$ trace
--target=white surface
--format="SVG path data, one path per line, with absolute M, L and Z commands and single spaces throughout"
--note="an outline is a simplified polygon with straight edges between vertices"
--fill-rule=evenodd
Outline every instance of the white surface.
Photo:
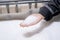
M 57 17 L 55 17 L 59 19 L 55 19 L 50 22 L 49 22 L 42 24 L 42 28 L 40 28 L 42 29 L 38 28 L 32 32 L 30 32 L 28 36 L 22 34 L 23 30 L 21 30 L 21 28 L 19 24 L 21 24 L 19 23 L 23 21 L 19 20 L 15 20 L 5 21 L 0 21 L 0 40 L 60 40 L 60 18 L 59 20 L 60 16 L 59 18 Z M 35 26 L 39 26 L 39 22 L 38 24 Z M 28 34 L 28 33 L 27 32 L 27 34 Z
M 36 32 L 38 32 L 37 28 L 38 30 L 38 28 L 41 29 L 43 24 L 47 23 L 46 22 L 45 20 L 41 20 L 40 22 L 32 26 L 26 27 L 20 27 L 20 31 L 21 30 L 23 31 L 21 33 L 26 36 L 28 37 L 35 33 Z M 29 23 L 29 22 L 28 21 L 28 23 Z

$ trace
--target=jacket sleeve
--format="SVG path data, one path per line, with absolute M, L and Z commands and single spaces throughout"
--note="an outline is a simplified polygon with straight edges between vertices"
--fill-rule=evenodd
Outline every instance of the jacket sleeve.
M 53 0 L 53 3 L 48 3 L 44 6 L 40 8 L 39 13 L 43 15 L 44 16 L 46 21 L 49 21 L 50 20 L 55 16 L 59 14 L 60 10 L 58 6 L 60 6 L 58 5 L 60 4 L 56 5 L 56 2 Z

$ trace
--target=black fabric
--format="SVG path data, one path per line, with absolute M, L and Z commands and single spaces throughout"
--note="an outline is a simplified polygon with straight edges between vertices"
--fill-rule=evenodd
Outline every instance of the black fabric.
M 60 5 L 57 1 L 57 0 L 53 0 L 53 3 L 47 3 L 46 5 L 50 8 L 51 8 L 54 13 L 53 13 L 45 6 L 41 7 L 39 13 L 43 15 L 44 16 L 46 21 L 49 21 L 50 20 L 55 16 L 59 14 L 60 14 Z M 58 0 L 59 2 L 60 0 Z
M 54 2 L 58 7 L 60 4 L 60 0 L 52 0 L 52 2 Z
M 47 4 L 53 11 L 54 13 L 51 15 L 55 16 L 59 14 L 60 14 L 60 9 L 54 4 Z
M 39 13 L 43 15 L 44 16 L 46 21 L 48 21 L 52 18 L 52 14 L 46 7 L 42 7 L 42 9 L 41 7 Z
M 53 3 L 54 4 L 49 3 L 45 5 L 49 6 L 51 9 L 52 9 L 54 13 L 60 9 Z

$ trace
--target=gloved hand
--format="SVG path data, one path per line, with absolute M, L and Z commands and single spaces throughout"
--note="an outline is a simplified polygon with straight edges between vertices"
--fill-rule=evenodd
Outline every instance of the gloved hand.
M 20 26 L 25 27 L 31 26 L 36 24 L 43 19 L 44 19 L 44 15 L 43 17 L 42 15 L 37 13 L 38 14 L 33 14 L 27 17 L 20 25 Z

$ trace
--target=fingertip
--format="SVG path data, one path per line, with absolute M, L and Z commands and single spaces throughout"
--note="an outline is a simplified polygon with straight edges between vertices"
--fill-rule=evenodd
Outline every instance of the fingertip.
M 21 23 L 20 26 L 23 27 L 27 27 L 29 26 L 23 23 Z

